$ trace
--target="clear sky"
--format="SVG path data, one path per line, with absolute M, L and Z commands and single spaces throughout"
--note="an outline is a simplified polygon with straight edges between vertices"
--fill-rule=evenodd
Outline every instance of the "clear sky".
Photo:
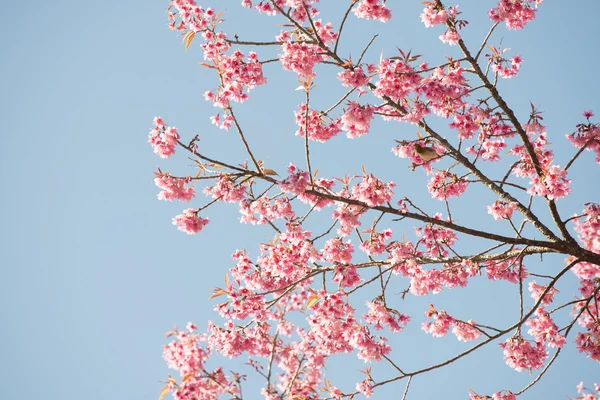
M 0 37 L 0 114 L 3 125 L 0 136 L 1 220 L 0 339 L 2 399 L 155 399 L 169 372 L 161 359 L 165 331 L 192 320 L 204 329 L 207 320 L 217 318 L 207 300 L 213 287 L 221 284 L 235 248 L 247 248 L 255 257 L 258 239 L 273 237 L 268 230 L 239 225 L 234 206 L 220 205 L 207 213 L 213 224 L 194 238 L 179 232 L 171 225 L 171 218 L 187 206 L 156 201 L 153 173 L 159 165 L 164 171 L 191 173 L 187 159 L 161 161 L 146 142 L 152 119 L 157 114 L 179 129 L 185 139 L 201 133 L 201 146 L 228 160 L 240 163 L 245 157 L 235 135 L 213 128 L 207 118 L 216 111 L 201 95 L 215 86 L 215 76 L 198 65 L 202 56 L 196 42 L 185 54 L 179 36 L 166 28 L 167 0 L 2 2 Z M 519 77 L 501 83 L 501 90 L 521 118 L 526 118 L 529 101 L 540 106 L 559 165 L 564 165 L 574 150 L 563 138 L 582 120 L 581 111 L 591 109 L 600 114 L 598 67 L 600 60 L 599 1 L 547 1 L 542 6 L 538 18 L 519 34 L 501 28 L 490 43 L 507 47 L 525 59 Z M 302 164 L 302 141 L 294 136 L 293 111 L 302 100 L 294 74 L 272 64 L 264 70 L 271 85 L 255 90 L 251 102 L 236 108 L 249 133 L 249 139 L 269 166 L 281 172 L 290 160 Z M 314 148 L 314 161 L 324 175 L 360 173 L 361 162 L 382 178 L 399 182 L 397 193 L 415 189 L 414 197 L 432 206 L 440 206 L 427 198 L 422 174 L 412 173 L 390 151 L 394 140 L 415 135 L 413 126 L 376 122 L 370 136 L 351 142 L 342 138 Z M 426 29 L 419 21 L 420 1 L 387 0 L 395 16 L 388 24 L 353 22 L 341 50 L 355 56 L 373 32 L 381 33 L 366 60 L 377 61 L 382 50 L 390 57 L 396 45 L 423 55 L 433 63 L 446 54 L 458 57 L 458 50 L 440 44 L 440 29 Z M 534 376 L 516 373 L 504 364 L 500 348 L 493 344 L 471 358 L 461 360 L 455 367 L 413 380 L 412 399 L 467 398 L 468 384 L 484 393 L 505 388 L 518 390 Z M 521 398 L 530 399 L 573 397 L 578 380 L 600 383 L 600 366 L 575 352 L 571 343 L 538 387 Z M 418 332 L 430 297 L 405 305 L 414 319 L 406 338 L 395 341 L 395 356 L 416 367 L 439 361 L 465 348 L 452 338 L 432 339 Z M 271 40 L 274 30 L 267 25 L 281 22 L 239 8 L 240 0 L 200 2 L 226 11 L 227 27 L 244 39 Z M 473 289 L 479 298 L 447 292 L 432 300 L 453 311 L 485 318 L 486 313 L 513 307 L 515 298 L 494 297 L 484 284 Z M 581 210 L 584 202 L 600 200 L 597 169 L 591 154 L 586 152 L 571 171 L 573 196 L 560 204 L 567 216 Z M 470 23 L 466 35 L 476 44 L 490 25 L 484 14 L 495 2 L 468 0 L 461 7 Z M 488 194 L 477 192 L 455 206 L 459 218 L 494 201 Z M 359 377 L 355 370 L 346 371 L 337 360 L 327 375 Z M 560 259 L 545 258 L 539 268 L 555 271 L 563 265 Z M 570 300 L 575 293 L 575 278 L 569 277 L 561 295 Z M 341 90 L 323 80 L 318 81 L 320 94 Z M 334 11 L 338 0 L 323 0 L 325 11 Z M 339 24 L 340 11 L 323 15 Z M 401 391 L 402 384 L 388 388 L 390 396 Z

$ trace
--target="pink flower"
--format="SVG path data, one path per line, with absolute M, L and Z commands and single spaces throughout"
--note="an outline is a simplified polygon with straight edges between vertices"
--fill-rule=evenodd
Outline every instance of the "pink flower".
M 432 224 L 428 224 L 420 228 L 415 228 L 415 233 L 421 238 L 419 242 L 427 249 L 427 254 L 432 257 L 440 257 L 447 256 L 448 252 L 447 248 L 453 246 L 457 239 L 456 234 L 449 229 Z M 441 220 L 441 214 L 438 213 L 434 215 L 434 219 Z
M 498 200 L 496 200 L 492 206 L 487 206 L 488 213 L 492 215 L 495 220 L 510 219 L 512 216 L 513 211 L 517 209 L 517 204 L 514 202 L 508 203 Z
M 326 260 L 333 263 L 339 263 L 343 264 L 350 263 L 352 259 L 352 255 L 354 251 L 353 245 L 350 242 L 350 240 L 343 242 L 341 238 L 332 238 L 327 241 L 324 248 L 322 252 L 325 259 Z
M 195 209 L 190 208 L 185 210 L 184 210 L 183 214 L 177 216 L 173 218 L 173 224 L 177 226 L 179 230 L 191 235 L 191 234 L 195 234 L 202 230 L 209 222 L 209 220 L 202 218 L 198 216 Z
M 464 139 L 471 139 L 474 135 L 480 128 L 479 126 L 473 118 L 473 113 L 466 113 L 464 114 L 456 114 L 453 121 L 449 126 L 452 128 L 457 130 L 459 138 Z
M 180 137 L 175 127 L 167 127 L 159 116 L 154 119 L 154 127 L 150 133 L 148 142 L 152 145 L 154 152 L 162 158 L 166 158 L 175 153 L 175 148 L 177 145 Z
M 283 53 L 278 56 L 280 60 L 283 68 L 297 73 L 299 77 L 305 79 L 314 75 L 313 69 L 316 64 L 321 62 L 324 60 L 325 56 L 321 54 L 321 50 L 318 45 L 306 43 L 300 43 L 288 41 L 282 44 L 282 49 Z
M 382 254 L 385 250 L 386 246 L 385 242 L 392 238 L 392 232 L 389 228 L 378 233 L 371 230 L 369 238 L 364 241 L 360 246 L 361 250 L 363 250 L 369 256 Z
M 358 184 L 352 187 L 352 196 L 357 200 L 364 202 L 370 207 L 378 206 L 390 201 L 393 195 L 392 189 L 397 185 L 392 182 L 384 183 L 371 174 L 369 174 L 364 176 L 362 181 Z
M 306 105 L 307 104 L 303 103 L 299 106 L 300 110 L 294 112 L 296 121 L 298 128 L 296 135 L 303 137 L 305 136 L 305 131 L 308 131 L 308 135 L 309 139 L 320 142 L 325 142 L 338 134 L 342 130 L 340 129 L 341 121 L 339 120 L 334 120 L 328 123 L 320 113 L 312 109 L 307 112 Z
M 305 193 L 301 193 L 303 194 L 298 195 L 298 199 L 304 203 L 313 206 L 316 210 L 320 210 L 329 205 L 334 201 L 321 196 Z M 320 178 L 318 179 L 314 179 L 313 189 L 318 192 L 328 194 L 332 193 L 332 189 L 336 182 L 330 179 Z
M 509 67 L 505 67 L 502 63 L 495 63 L 492 67 L 492 71 L 496 73 L 503 78 L 511 78 L 514 76 L 516 76 L 520 69 L 520 66 L 523 60 L 520 56 L 513 56 L 511 64 Z
M 492 400 L 517 400 L 517 397 L 512 393 L 508 391 L 505 391 L 507 392 L 503 395 L 502 396 L 501 392 L 497 392 L 492 395 Z
M 517 284 L 520 279 L 525 279 L 527 276 L 527 270 L 522 264 L 522 258 L 513 257 L 505 260 L 489 260 L 484 263 L 486 273 L 489 280 L 505 280 Z
M 338 203 L 338 208 L 332 213 L 332 217 L 340 223 L 341 227 L 337 231 L 338 235 L 345 237 L 351 233 L 353 229 L 361 225 L 359 218 L 366 211 L 361 207 L 351 205 L 347 205 L 342 203 Z
M 559 199 L 567 196 L 572 191 L 568 185 L 572 182 L 567 177 L 567 171 L 562 169 L 556 165 L 551 165 L 541 179 L 538 175 L 531 176 L 531 182 L 532 186 L 527 191 L 529 194 L 543 196 L 551 200 Z
M 428 106 L 435 114 L 444 118 L 448 118 L 458 112 L 468 104 L 463 100 L 468 94 L 470 88 L 464 75 L 464 69 L 457 64 L 453 64 L 444 68 L 440 67 L 436 68 L 427 76 L 422 79 L 419 86 L 416 91 L 421 95 L 426 96 L 429 101 Z
M 293 163 L 290 163 L 287 170 L 288 170 L 289 177 L 283 180 L 278 185 L 281 190 L 287 193 L 291 193 L 295 195 L 299 195 L 305 192 L 308 185 L 309 177 L 308 172 L 302 171 L 297 169 Z
M 435 312 L 431 313 L 431 309 L 425 313 L 432 316 L 433 322 L 429 323 L 422 323 L 422 329 L 427 333 L 429 333 L 436 337 L 440 337 L 445 336 L 448 332 L 451 326 L 455 324 L 454 318 L 449 315 L 444 311 Z
M 195 373 L 198 369 L 202 368 L 203 364 L 208 358 L 208 352 L 198 345 L 201 339 L 200 335 L 184 332 L 172 332 L 176 334 L 177 339 L 164 346 L 163 351 L 163 357 L 169 368 L 177 370 L 184 376 L 191 373 Z
M 577 131 L 566 136 L 569 141 L 576 147 L 580 148 L 585 146 L 586 151 L 594 151 L 596 154 L 595 162 L 600 163 L 600 126 L 596 124 L 587 123 L 589 124 L 579 124 Z M 590 110 L 586 115 L 594 116 Z
M 375 95 L 381 98 L 385 96 L 389 97 L 393 101 L 398 102 L 406 97 L 419 86 L 421 82 L 421 78 L 417 72 L 407 63 L 405 63 L 400 60 L 386 58 L 381 60 L 377 68 L 379 75 L 379 80 L 376 84 L 377 88 L 374 92 Z
M 442 42 L 450 45 L 454 45 L 458 44 L 458 43 L 461 38 L 460 34 L 457 32 L 453 30 L 447 30 L 444 34 L 440 35 L 439 38 Z
M 378 20 L 382 22 L 388 21 L 391 17 L 391 12 L 387 7 L 386 9 L 385 0 L 383 0 L 380 4 L 380 0 L 360 0 L 358 5 L 353 11 L 355 15 L 359 18 L 369 19 L 374 20 Z
M 533 2 L 536 7 L 542 2 L 538 0 L 500 0 L 496 8 L 491 9 L 488 14 L 490 19 L 494 22 L 506 22 L 506 26 L 510 29 L 518 30 L 523 28 L 526 24 L 534 19 L 537 10 L 533 9 L 528 3 Z
M 565 337 L 559 333 L 558 327 L 556 325 L 550 317 L 550 315 L 545 312 L 543 308 L 538 308 L 535 313 L 535 318 L 530 319 L 525 323 L 531 328 L 527 331 L 530 335 L 534 336 L 537 343 L 543 343 L 547 342 L 548 347 L 555 348 L 562 348 L 566 341 Z
M 547 288 L 547 286 L 539 285 L 534 281 L 529 281 L 528 289 L 531 293 L 531 297 L 537 302 Z M 552 304 L 553 299 L 554 295 L 559 291 L 554 288 L 550 288 L 543 298 L 540 304 L 543 306 Z
M 234 181 L 230 177 L 226 175 L 222 175 L 214 186 L 206 187 L 203 192 L 208 196 L 211 196 L 215 199 L 219 199 L 226 202 L 234 203 L 239 201 L 245 199 L 246 195 L 246 185 L 242 184 L 236 185 Z
M 600 400 L 600 385 L 596 384 L 594 384 L 594 391 L 591 390 L 584 387 L 583 381 L 582 381 L 576 386 L 577 392 L 577 393 L 582 395 L 571 400 Z M 587 391 L 589 393 L 584 393 Z
M 242 215 L 239 221 L 243 223 L 260 224 L 265 224 L 276 219 L 285 219 L 290 220 L 295 216 L 288 198 L 278 198 L 271 202 L 263 197 L 254 201 L 243 200 L 239 204 L 239 210 Z M 258 218 L 254 215 L 257 214 Z
M 482 333 L 472 325 L 476 324 L 472 320 L 468 320 L 467 323 L 457 321 L 455 325 L 452 330 L 452 333 L 455 334 L 458 340 L 466 342 L 478 339 Z
M 348 287 L 352 287 L 358 285 L 362 280 L 359 275 L 355 266 L 350 264 L 346 264 L 342 265 L 336 265 L 334 269 L 334 275 L 332 281 L 339 284 L 341 288 Z
M 547 357 L 547 354 L 542 343 L 536 341 L 534 345 L 520 336 L 515 336 L 500 344 L 504 351 L 505 362 L 512 368 L 519 372 L 525 369 L 531 371 L 542 367 Z
M 373 118 L 374 109 L 371 105 L 361 106 L 357 103 L 350 101 L 348 110 L 341 116 L 342 130 L 347 131 L 347 138 L 354 138 L 362 136 L 368 133 L 370 127 L 370 123 Z
M 445 171 L 435 172 L 428 184 L 428 189 L 434 199 L 445 200 L 453 196 L 459 197 L 466 191 L 468 184 L 463 178 L 459 178 L 455 174 Z
M 343 86 L 350 87 L 359 87 L 367 84 L 369 80 L 369 76 L 365 75 L 361 67 L 357 66 L 358 67 L 350 68 L 346 69 L 338 74 L 337 77 L 341 81 Z
M 445 24 L 449 17 L 448 13 L 443 9 L 440 10 L 432 6 L 429 6 L 424 9 L 420 17 L 425 26 L 429 28 L 435 25 L 441 24 Z
M 168 173 L 163 175 L 160 171 L 154 180 L 155 184 L 160 188 L 163 189 L 157 196 L 159 200 L 165 200 L 172 201 L 175 199 L 186 202 L 191 200 L 195 195 L 195 191 L 194 187 L 187 186 L 191 179 L 190 177 L 184 178 L 177 178 L 171 177 Z
M 356 390 L 362 393 L 365 397 L 370 398 L 373 393 L 373 390 L 368 378 L 363 381 L 359 383 L 356 384 Z
M 369 311 L 364 317 L 365 321 L 370 324 L 375 324 L 374 328 L 377 330 L 382 330 L 384 324 L 387 325 L 391 332 L 398 332 L 402 331 L 404 326 L 410 321 L 410 317 L 399 313 L 395 310 L 389 309 L 382 304 L 374 302 L 367 302 L 367 304 Z

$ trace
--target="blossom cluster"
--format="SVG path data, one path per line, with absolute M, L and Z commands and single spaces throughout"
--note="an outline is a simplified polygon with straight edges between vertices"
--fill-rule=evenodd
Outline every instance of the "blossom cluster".
M 341 129 L 347 132 L 348 138 L 354 138 L 362 136 L 369 133 L 370 123 L 373 118 L 374 107 L 368 105 L 362 106 L 355 102 L 349 102 L 347 111 L 341 116 Z
M 183 214 L 177 216 L 173 218 L 173 225 L 177 226 L 179 230 L 191 235 L 197 233 L 203 229 L 209 222 L 209 220 L 198 216 L 196 210 L 192 208 L 187 208 L 189 209 L 184 210 Z
M 466 342 L 476 340 L 481 336 L 481 331 L 476 327 L 476 323 L 474 321 L 470 320 L 466 322 L 458 321 L 444 311 L 437 311 L 431 305 L 431 309 L 425 313 L 433 320 L 431 322 L 423 323 L 422 328 L 426 333 L 430 333 L 435 337 L 441 337 L 446 335 L 452 327 L 452 333 L 456 336 L 458 340 Z
M 154 128 L 151 130 L 148 141 L 154 150 L 154 152 L 162 158 L 167 158 L 174 154 L 180 137 L 175 127 L 168 127 L 160 117 L 155 117 L 153 121 Z
M 315 110 L 311 109 L 307 110 L 307 106 L 305 102 L 299 106 L 299 110 L 294 112 L 296 121 L 298 128 L 296 135 L 304 137 L 308 131 L 308 138 L 318 142 L 325 142 L 337 135 L 341 132 L 341 120 L 334 120 L 330 122 L 326 121 L 323 115 Z
M 521 336 L 517 335 L 510 338 L 505 342 L 500 343 L 504 353 L 505 362 L 512 368 L 519 372 L 523 370 L 534 370 L 542 367 L 548 355 L 542 342 L 534 342 L 532 345 L 531 341 L 525 339 Z
M 191 177 L 181 178 L 171 177 L 168 173 L 164 174 L 159 171 L 156 175 L 154 181 L 157 186 L 163 190 L 157 195 L 159 200 L 165 200 L 172 201 L 176 199 L 182 201 L 187 202 L 196 196 L 194 187 L 188 185 L 191 180 Z
M 596 153 L 596 157 L 595 161 L 600 164 L 600 125 L 589 122 L 590 118 L 594 116 L 593 111 L 585 111 L 584 116 L 588 119 L 588 123 L 577 124 L 577 130 L 573 133 L 566 135 L 567 139 L 575 146 L 579 148 L 585 147 L 586 151 L 592 151 Z
M 534 19 L 537 11 L 536 9 L 544 0 L 500 0 L 496 8 L 491 9 L 488 14 L 491 20 L 495 22 L 505 22 L 507 27 L 507 28 L 516 30 L 523 29 L 525 25 Z M 535 8 L 531 7 L 533 3 Z
M 360 0 L 357 6 L 353 10 L 354 14 L 359 18 L 374 20 L 377 20 L 383 22 L 387 22 L 391 17 L 391 11 L 386 7 L 385 0 Z
M 397 185 L 392 182 L 385 183 L 372 175 L 373 174 L 366 174 L 360 183 L 352 187 L 352 197 L 355 199 L 365 203 L 370 207 L 378 206 L 390 201 L 393 195 L 392 189 Z

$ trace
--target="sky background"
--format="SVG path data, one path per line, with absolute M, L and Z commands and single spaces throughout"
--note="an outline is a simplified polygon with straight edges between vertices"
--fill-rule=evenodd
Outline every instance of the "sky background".
M 0 116 L 4 126 L 0 135 L 1 221 L 2 278 L 0 282 L 0 340 L 2 397 L 8 399 L 155 399 L 169 372 L 161 358 L 166 331 L 194 320 L 203 329 L 208 319 L 219 320 L 207 299 L 214 286 L 221 285 L 234 249 L 245 248 L 255 258 L 259 241 L 273 238 L 268 228 L 239 225 L 234 205 L 218 205 L 204 214 L 213 221 L 199 236 L 188 236 L 174 229 L 170 220 L 188 205 L 158 202 L 152 174 L 158 168 L 183 175 L 194 173 L 181 153 L 169 161 L 158 158 L 146 142 L 153 116 L 159 115 L 178 128 L 184 140 L 200 134 L 202 151 L 238 164 L 246 158 L 235 132 L 218 131 L 207 118 L 217 112 L 201 95 L 217 83 L 214 74 L 197 65 L 203 58 L 197 42 L 185 53 L 179 36 L 167 29 L 166 0 L 83 2 L 57 1 L 1 2 Z M 510 48 L 525 59 L 518 77 L 501 83 L 500 90 L 521 119 L 526 119 L 530 100 L 541 108 L 558 165 L 565 165 L 575 150 L 563 138 L 582 120 L 581 111 L 591 109 L 600 113 L 598 67 L 600 60 L 600 28 L 597 22 L 600 3 L 592 0 L 575 2 L 545 1 L 535 21 L 516 34 L 501 27 L 489 43 Z M 398 305 L 414 319 L 403 335 L 393 339 L 394 356 L 412 369 L 440 361 L 466 348 L 452 337 L 433 339 L 418 331 L 430 301 L 454 315 L 507 325 L 518 315 L 514 286 L 501 283 L 490 286 L 484 278 L 467 290 L 446 291 L 436 297 L 414 298 Z M 380 178 L 397 182 L 397 198 L 408 194 L 430 210 L 441 209 L 440 203 L 427 197 L 424 174 L 407 170 L 407 161 L 392 156 L 393 139 L 415 138 L 414 127 L 376 121 L 369 136 L 352 141 L 339 137 L 323 145 L 312 144 L 313 166 L 323 176 L 360 174 L 361 164 Z M 253 91 L 249 102 L 235 109 L 259 158 L 281 174 L 291 160 L 303 166 L 303 140 L 294 135 L 293 111 L 304 100 L 294 74 L 273 63 L 264 68 L 270 84 Z M 365 59 L 375 63 L 381 54 L 396 55 L 395 46 L 421 54 L 433 64 L 447 55 L 459 57 L 458 49 L 445 46 L 437 39 L 442 29 L 425 29 L 419 20 L 420 1 L 387 0 L 395 16 L 388 24 L 350 20 L 339 53 L 356 57 L 373 33 L 381 33 Z M 410 398 L 467 398 L 468 386 L 488 395 L 499 389 L 520 389 L 536 375 L 518 374 L 504 364 L 500 348 L 495 343 L 452 367 L 413 379 Z M 569 339 L 568 347 L 538 386 L 519 399 L 575 397 L 575 384 L 600 382 L 600 366 L 577 353 Z M 282 22 L 239 7 L 240 0 L 200 2 L 226 11 L 224 29 L 248 40 L 271 40 Z M 563 217 L 581 211 L 585 202 L 600 200 L 600 192 L 592 154 L 586 152 L 571 170 L 573 196 L 559 203 Z M 476 187 L 452 206 L 456 220 L 483 228 L 493 222 L 484 209 L 494 198 Z M 485 16 L 494 1 L 462 1 L 463 17 L 471 22 L 463 34 L 475 48 L 491 24 Z M 326 108 L 343 89 L 330 79 L 334 71 L 319 67 L 314 106 Z M 349 359 L 336 357 L 326 376 L 341 378 L 341 390 L 352 390 L 363 364 L 343 369 Z M 341 15 L 337 0 L 323 1 L 323 17 L 338 26 Z M 557 272 L 564 264 L 560 258 L 545 257 L 536 271 Z M 560 297 L 568 301 L 576 294 L 576 278 L 567 276 Z M 375 398 L 394 398 L 404 387 L 403 382 L 378 392 Z M 411 224 L 395 224 L 395 232 L 412 235 Z M 438 120 L 432 124 L 447 131 L 446 122 Z M 259 58 L 266 59 L 274 50 L 266 50 Z M 192 205 L 205 203 L 201 194 Z M 321 215 L 329 225 L 329 214 Z M 499 225 L 497 232 L 509 232 Z

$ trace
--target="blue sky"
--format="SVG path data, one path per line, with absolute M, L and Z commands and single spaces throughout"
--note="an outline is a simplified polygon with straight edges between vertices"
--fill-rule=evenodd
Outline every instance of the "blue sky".
M 191 237 L 177 231 L 170 222 L 186 205 L 157 201 L 153 173 L 159 165 L 164 171 L 192 173 L 183 155 L 164 161 L 155 156 L 146 141 L 153 116 L 160 115 L 186 138 L 201 134 L 201 146 L 210 154 L 238 163 L 246 158 L 235 134 L 216 130 L 207 118 L 217 111 L 201 97 L 203 92 L 214 87 L 216 78 L 197 64 L 203 58 L 196 42 L 185 54 L 179 36 L 166 28 L 167 0 L 71 2 L 57 0 L 50 2 L 3 2 L 0 32 L 0 113 L 4 128 L 0 137 L 0 175 L 4 189 L 0 201 L 2 213 L 1 347 L 0 379 L 4 398 L 99 399 L 111 398 L 154 399 L 169 372 L 161 359 L 165 331 L 192 320 L 202 327 L 215 316 L 207 299 L 213 287 L 221 284 L 235 248 L 245 248 L 256 257 L 258 241 L 273 237 L 267 229 L 239 225 L 234 206 L 218 205 L 205 214 L 213 221 L 202 234 Z M 593 109 L 599 114 L 597 67 L 600 61 L 599 2 L 591 0 L 576 2 L 545 1 L 537 19 L 520 33 L 500 29 L 490 43 L 510 48 L 525 59 L 518 77 L 501 83 L 501 91 L 519 116 L 526 119 L 530 101 L 541 107 L 558 164 L 564 165 L 575 150 L 563 139 L 581 119 L 582 110 Z M 279 172 L 292 160 L 302 166 L 303 142 L 294 136 L 293 111 L 303 100 L 294 75 L 273 64 L 264 69 L 270 84 L 253 92 L 251 100 L 236 110 L 260 159 Z M 352 142 L 340 137 L 312 148 L 313 161 L 323 176 L 360 173 L 361 164 L 381 178 L 399 183 L 396 193 L 408 194 L 432 209 L 441 203 L 428 199 L 422 174 L 412 173 L 390 151 L 394 140 L 415 135 L 413 126 L 376 122 L 369 136 Z M 497 297 L 514 287 L 497 285 L 494 292 L 484 282 L 467 292 L 444 292 L 436 298 L 413 298 L 403 306 L 415 319 L 405 338 L 394 339 L 395 356 L 416 367 L 443 359 L 464 348 L 452 338 L 433 340 L 418 332 L 427 304 L 433 301 L 461 315 L 485 317 L 490 312 L 502 312 L 515 305 L 515 297 Z M 340 53 L 356 55 L 372 33 L 380 33 L 366 60 L 377 61 L 380 53 L 394 55 L 394 46 L 413 50 L 433 63 L 459 51 L 439 43 L 440 29 L 425 29 L 418 18 L 422 5 L 417 1 L 387 0 L 395 16 L 388 24 L 352 20 Z M 533 377 L 516 373 L 504 364 L 499 347 L 493 345 L 447 369 L 413 380 L 411 398 L 466 398 L 469 386 L 486 393 L 505 388 L 518 390 Z M 557 398 L 573 395 L 580 379 L 590 384 L 600 376 L 600 366 L 577 354 L 571 344 L 540 384 L 522 399 Z M 244 39 L 272 39 L 278 22 L 241 9 L 237 0 L 200 3 L 226 9 L 226 27 Z M 600 200 L 593 156 L 587 152 L 570 171 L 574 194 L 559 204 L 565 216 L 581 210 L 584 202 Z M 465 34 L 470 43 L 478 43 L 490 25 L 484 14 L 495 2 L 470 0 L 460 7 L 471 22 Z M 477 226 L 493 222 L 483 207 L 495 200 L 487 193 L 475 190 L 454 206 L 454 217 L 465 222 L 475 209 L 483 216 L 472 222 Z M 319 68 L 317 95 L 322 95 L 324 108 L 340 89 L 326 80 L 333 71 Z M 358 378 L 357 369 L 343 370 L 340 356 L 327 375 Z M 324 17 L 340 23 L 335 0 L 324 1 Z M 555 271 L 563 266 L 561 259 L 545 258 L 538 270 Z M 577 281 L 569 275 L 561 292 L 566 300 L 574 296 Z M 398 395 L 404 384 L 379 392 Z M 398 232 L 411 226 L 391 226 Z

